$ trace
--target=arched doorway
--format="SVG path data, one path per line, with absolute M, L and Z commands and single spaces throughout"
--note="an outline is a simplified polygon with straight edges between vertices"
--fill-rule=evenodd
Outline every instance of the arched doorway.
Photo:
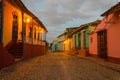
M 12 30 L 12 40 L 13 40 L 17 41 L 18 37 L 18 17 L 17 12 L 13 12 L 13 17 Z

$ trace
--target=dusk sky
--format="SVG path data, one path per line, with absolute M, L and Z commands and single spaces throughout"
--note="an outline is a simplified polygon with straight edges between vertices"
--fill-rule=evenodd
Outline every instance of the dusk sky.
M 88 23 L 94 21 L 98 19 L 102 19 L 103 18 L 99 16 L 111 7 L 115 5 L 116 3 L 120 1 L 120 0 L 22 0 L 22 1 L 28 9 L 40 19 L 48 30 L 47 37 L 47 41 L 50 42 L 54 39 L 59 35 L 64 32 L 64 30 L 68 27 L 77 27 L 81 25 L 81 24 Z

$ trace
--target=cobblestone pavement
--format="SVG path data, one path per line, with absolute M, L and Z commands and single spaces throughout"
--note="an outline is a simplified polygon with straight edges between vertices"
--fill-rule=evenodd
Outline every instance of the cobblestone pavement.
M 86 59 L 87 58 L 82 58 L 78 56 L 74 56 L 63 54 L 65 53 L 50 53 L 46 55 L 42 56 L 41 56 L 24 61 L 18 62 L 18 63 L 8 67 L 4 68 L 0 70 L 0 80 L 120 80 L 120 72 L 115 69 L 109 68 L 105 66 L 99 64 L 99 62 L 94 62 L 94 60 Z M 106 65 L 110 66 L 112 65 L 109 65 L 105 63 Z

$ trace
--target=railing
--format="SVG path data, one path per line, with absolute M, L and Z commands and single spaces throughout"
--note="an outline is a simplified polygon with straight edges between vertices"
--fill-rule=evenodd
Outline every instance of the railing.
M 33 42 L 32 38 L 25 36 L 24 42 L 26 43 L 33 44 Z
M 24 41 L 25 40 L 24 42 L 29 44 L 38 45 L 44 45 L 42 46 L 46 45 L 46 42 L 44 42 L 41 40 L 34 39 L 29 37 L 25 37 Z

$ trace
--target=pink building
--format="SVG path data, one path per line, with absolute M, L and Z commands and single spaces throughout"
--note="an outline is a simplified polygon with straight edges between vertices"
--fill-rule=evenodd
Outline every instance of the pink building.
M 89 39 L 90 39 L 89 52 L 91 55 L 95 55 L 100 57 L 101 58 L 106 59 L 113 62 L 114 61 L 118 63 L 120 63 L 120 36 L 119 38 L 120 32 L 120 3 L 116 4 L 116 5 L 112 7 L 100 16 L 103 16 L 104 18 L 101 23 L 97 26 L 93 33 L 90 34 Z

